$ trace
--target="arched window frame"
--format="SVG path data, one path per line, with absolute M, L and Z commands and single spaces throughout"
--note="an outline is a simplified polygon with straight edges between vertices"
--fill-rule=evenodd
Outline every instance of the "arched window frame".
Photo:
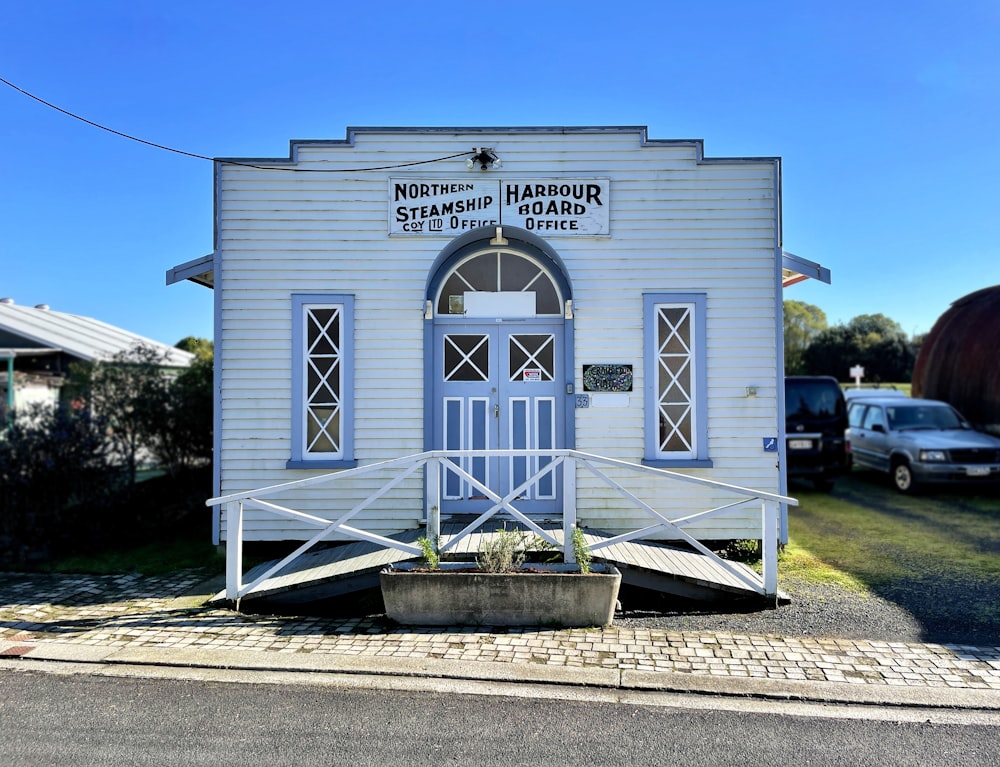
M 491 245 L 485 245 L 480 248 L 471 250 L 453 261 L 440 280 L 432 303 L 435 314 L 442 316 L 460 315 L 464 313 L 463 295 L 467 293 L 531 293 L 536 295 L 536 306 L 529 312 L 519 311 L 523 315 L 545 317 L 555 317 L 563 314 L 565 301 L 561 287 L 548 263 L 534 255 L 516 248 Z M 515 275 L 516 267 L 524 268 L 529 263 L 534 272 L 523 275 Z M 448 288 L 453 282 L 460 288 L 465 288 L 460 296 L 457 290 L 449 295 Z M 550 311 L 538 312 L 538 302 L 545 304 Z

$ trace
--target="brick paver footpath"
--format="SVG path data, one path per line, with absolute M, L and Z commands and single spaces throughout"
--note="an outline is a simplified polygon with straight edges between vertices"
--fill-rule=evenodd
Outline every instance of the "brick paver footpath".
M 672 631 L 616 627 L 581 629 L 542 629 L 418 628 L 390 626 L 377 620 L 250 615 L 204 606 L 205 594 L 193 597 L 204 576 L 194 571 L 163 577 L 0 574 L 0 655 L 19 656 L 48 642 L 114 648 L 175 648 L 190 651 L 239 650 L 265 653 L 358 656 L 377 662 L 381 658 L 434 659 L 501 664 L 532 664 L 534 673 L 545 667 L 592 668 L 750 679 L 793 680 L 859 685 L 1000 690 L 1000 647 L 991 647 Z

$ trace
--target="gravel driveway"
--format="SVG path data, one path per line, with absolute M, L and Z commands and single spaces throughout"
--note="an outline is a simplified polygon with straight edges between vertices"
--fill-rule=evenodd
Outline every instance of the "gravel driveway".
M 877 595 L 863 596 L 839 587 L 783 580 L 781 587 L 791 598 L 791 602 L 770 610 L 740 601 L 712 604 L 698 603 L 649 592 L 640 592 L 623 586 L 621 598 L 624 610 L 615 616 L 615 625 L 686 631 L 726 632 L 789 636 L 833 637 L 869 640 L 1000 646 L 1000 619 L 994 606 L 992 621 L 980 616 L 971 623 L 966 606 L 966 588 L 977 588 L 974 584 L 938 584 L 933 592 L 926 592 L 925 605 L 913 611 L 905 609 L 895 601 Z M 977 603 L 1000 605 L 1000 595 L 994 587 L 992 595 L 977 593 Z M 920 585 L 900 584 L 900 595 L 920 589 Z
M 885 553 L 912 575 L 876 587 L 875 593 L 865 596 L 838 586 L 814 584 L 790 578 L 779 571 L 779 588 L 791 597 L 791 602 L 771 610 L 737 602 L 702 605 L 660 594 L 622 590 L 623 613 L 616 617 L 616 624 L 692 631 L 722 631 L 799 636 L 819 636 L 890 641 L 1000 646 L 1000 577 L 962 575 L 930 559 L 907 558 L 898 551 Z M 879 476 L 856 475 L 839 480 L 833 496 L 891 515 L 898 504 L 895 493 Z M 944 493 L 927 495 L 927 504 L 943 504 L 941 514 L 946 516 L 949 508 L 971 509 L 961 494 Z M 1000 556 L 996 535 L 974 541 L 983 552 Z M 1000 523 L 1000 497 L 995 510 L 977 511 Z

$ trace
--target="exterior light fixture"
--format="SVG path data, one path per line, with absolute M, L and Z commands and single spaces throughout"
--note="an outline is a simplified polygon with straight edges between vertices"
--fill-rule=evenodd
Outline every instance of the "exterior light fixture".
M 501 161 L 491 148 L 483 147 L 474 147 L 472 150 L 473 156 L 467 159 L 466 164 L 469 169 L 474 169 L 478 166 L 484 172 L 491 168 L 501 168 Z

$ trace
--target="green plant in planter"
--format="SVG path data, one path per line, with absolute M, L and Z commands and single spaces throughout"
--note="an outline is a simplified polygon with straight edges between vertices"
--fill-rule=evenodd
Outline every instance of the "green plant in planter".
M 515 571 L 524 563 L 527 553 L 527 547 L 532 538 L 528 533 L 518 530 L 508 530 L 504 527 L 482 543 L 476 558 L 477 567 L 484 572 L 495 573 L 507 573 Z
M 535 534 L 530 543 L 529 548 L 533 558 L 542 563 L 557 563 L 563 561 L 563 553 L 561 548 Z
M 571 534 L 571 541 L 577 565 L 579 566 L 580 572 L 585 574 L 591 572 L 591 564 L 592 556 L 590 548 L 585 539 L 582 529 L 578 527 L 574 527 Z
M 422 559 L 427 565 L 429 569 L 434 570 L 439 569 L 440 559 L 437 542 L 433 541 L 426 536 L 422 536 L 416 541 L 421 550 Z

